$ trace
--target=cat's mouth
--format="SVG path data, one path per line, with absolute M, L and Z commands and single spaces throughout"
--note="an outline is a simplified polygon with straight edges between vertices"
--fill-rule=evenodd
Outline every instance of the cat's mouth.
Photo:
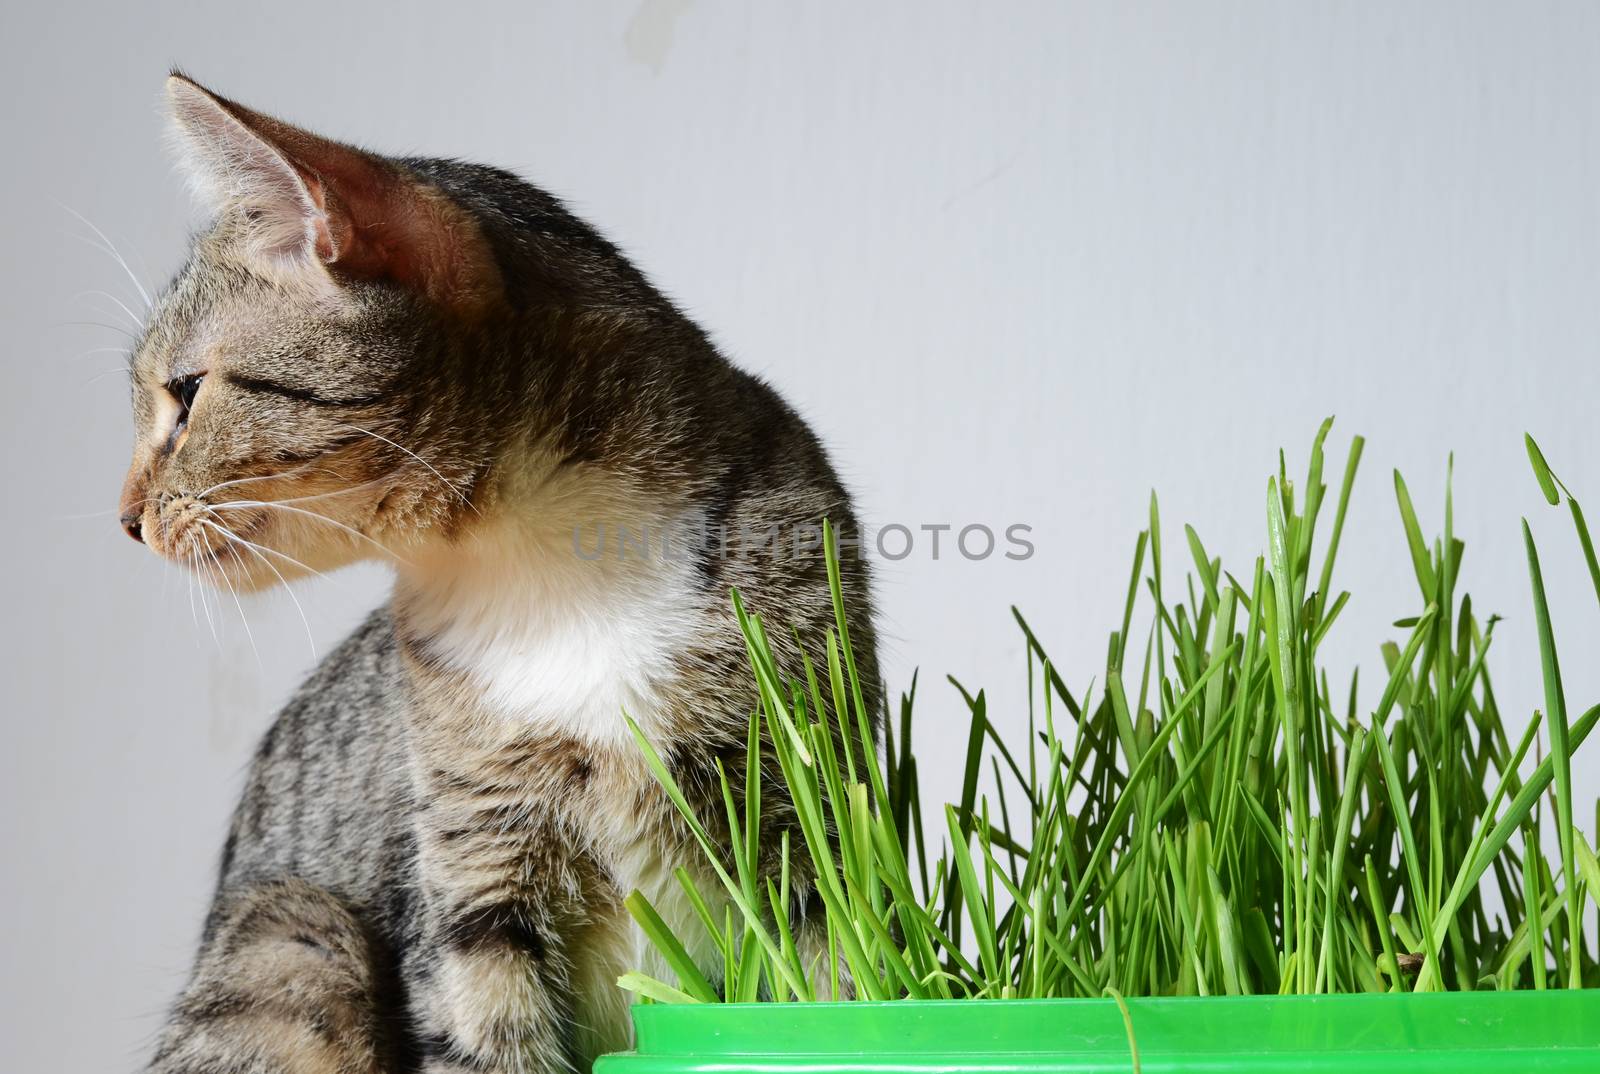
M 192 497 L 180 496 L 163 502 L 158 517 L 158 524 L 146 539 L 154 551 L 166 558 L 200 574 L 225 579 L 238 577 L 239 569 L 252 573 L 260 538 L 268 520 L 267 513 L 260 509 L 232 507 L 227 504 L 212 504 Z

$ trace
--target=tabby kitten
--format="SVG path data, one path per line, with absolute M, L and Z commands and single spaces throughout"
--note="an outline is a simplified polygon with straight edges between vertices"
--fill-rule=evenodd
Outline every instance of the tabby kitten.
M 175 73 L 167 89 L 185 166 L 215 215 L 158 305 L 131 359 L 137 438 L 120 508 L 127 533 L 216 585 L 249 591 L 374 556 L 394 564 L 394 597 L 320 665 L 266 734 L 232 825 L 196 967 L 148 1069 L 168 1074 L 525 1072 L 584 1069 L 595 1054 L 627 1044 L 626 1000 L 614 981 L 640 954 L 622 897 L 639 887 L 678 925 L 691 917 L 670 870 L 688 861 L 687 835 L 642 763 L 621 715 L 636 718 L 710 821 L 721 813 L 716 764 L 741 782 L 752 689 L 727 597 L 730 586 L 814 645 L 832 619 L 824 566 L 812 534 L 823 517 L 858 539 L 849 501 L 814 435 L 768 386 L 726 363 L 706 336 L 607 242 L 550 196 L 495 168 L 441 159 L 389 159 L 334 142 L 235 104 Z M 848 555 L 842 568 L 866 683 L 876 683 L 864 563 Z M 800 877 L 794 924 L 813 957 L 825 949 Z M 769 853 L 792 818 L 774 813 L 762 834 Z M 798 642 L 772 631 L 790 670 L 799 664 Z

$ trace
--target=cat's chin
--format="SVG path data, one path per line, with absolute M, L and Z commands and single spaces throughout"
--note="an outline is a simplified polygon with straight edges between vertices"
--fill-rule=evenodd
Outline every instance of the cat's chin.
M 271 547 L 265 535 L 252 527 L 249 538 L 233 531 L 226 535 L 208 531 L 190 531 L 161 552 L 163 557 L 214 588 L 240 595 L 271 589 L 308 572 L 296 568 L 296 559 Z

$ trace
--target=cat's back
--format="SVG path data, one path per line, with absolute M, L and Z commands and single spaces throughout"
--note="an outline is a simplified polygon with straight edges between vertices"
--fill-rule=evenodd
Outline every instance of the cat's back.
M 402 738 L 404 675 L 390 610 L 386 606 L 375 611 L 317 667 L 280 712 L 256 751 L 223 855 L 222 887 L 294 876 L 316 884 L 349 903 L 381 911 L 384 894 L 401 888 L 414 856 L 409 819 L 412 797 Z

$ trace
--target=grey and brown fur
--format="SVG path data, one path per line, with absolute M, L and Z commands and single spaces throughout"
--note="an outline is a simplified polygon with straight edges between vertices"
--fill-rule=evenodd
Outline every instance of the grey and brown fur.
M 614 982 L 640 955 L 622 898 L 639 887 L 677 924 L 689 922 L 670 870 L 692 860 L 684 832 L 623 727 L 622 710 L 636 718 L 709 821 L 720 815 L 715 764 L 743 781 L 745 728 L 755 695 L 727 592 L 818 646 L 832 617 L 821 553 L 790 539 L 825 518 L 857 537 L 850 503 L 813 434 L 767 385 L 726 363 L 709 340 L 608 243 L 549 196 L 501 170 L 451 160 L 383 158 L 317 137 L 236 105 L 175 74 L 168 90 L 182 153 L 215 218 L 157 307 L 131 362 L 137 438 L 121 509 L 129 533 L 218 586 L 249 591 L 370 556 L 394 563 L 395 597 L 327 658 L 280 715 L 260 748 L 234 819 L 198 960 L 148 1069 L 163 1074 L 379 1074 L 583 1070 L 594 1054 L 627 1042 L 626 999 Z M 843 567 L 856 649 L 874 706 L 876 675 L 864 564 L 847 554 Z M 693 555 L 593 549 L 600 533 L 733 535 L 727 552 L 692 541 Z M 802 893 L 795 925 L 816 958 L 822 947 Z M 781 659 L 795 671 L 799 648 L 775 628 Z M 770 846 L 789 818 L 773 809 L 762 834 Z

